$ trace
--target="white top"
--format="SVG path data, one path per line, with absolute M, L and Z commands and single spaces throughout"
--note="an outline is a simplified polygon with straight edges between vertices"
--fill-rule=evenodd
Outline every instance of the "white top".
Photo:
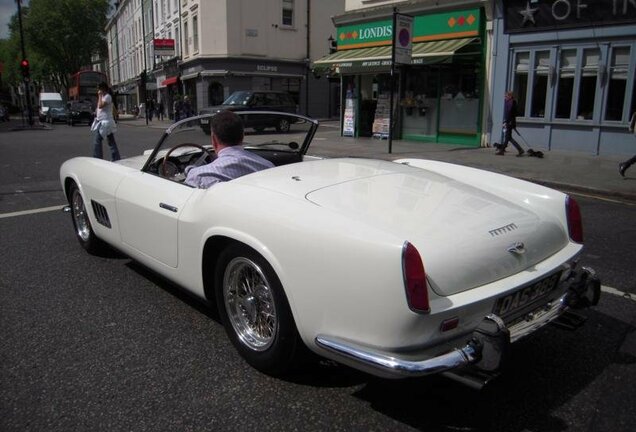
M 99 103 L 96 109 L 96 119 L 99 121 L 105 120 L 114 121 L 113 114 L 112 115 L 113 110 L 112 105 L 112 97 L 107 93 L 102 95 L 103 108 L 99 108 Z

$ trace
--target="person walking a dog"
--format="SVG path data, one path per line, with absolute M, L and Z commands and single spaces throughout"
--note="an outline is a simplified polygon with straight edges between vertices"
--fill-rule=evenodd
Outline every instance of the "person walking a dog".
M 505 95 L 504 106 L 504 115 L 503 124 L 504 140 L 495 155 L 504 155 L 508 143 L 511 142 L 518 152 L 517 156 L 522 156 L 525 152 L 512 136 L 512 131 L 516 128 L 517 102 L 512 91 L 508 91 Z
M 619 172 L 622 177 L 625 177 L 625 173 L 630 166 L 636 163 L 636 154 L 628 160 L 619 164 Z M 636 138 L 636 110 L 632 115 L 629 125 L 629 131 L 633 133 Z

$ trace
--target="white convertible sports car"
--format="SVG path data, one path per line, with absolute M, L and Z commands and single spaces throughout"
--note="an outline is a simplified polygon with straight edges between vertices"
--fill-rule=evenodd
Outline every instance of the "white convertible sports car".
M 577 202 L 561 192 L 498 174 L 452 164 L 415 159 L 394 162 L 353 158 L 325 159 L 306 155 L 319 122 L 302 116 L 281 113 L 243 112 L 241 116 L 284 115 L 292 126 L 288 132 L 246 130 L 244 147 L 272 161 L 275 167 L 215 185 L 209 189 L 197 189 L 184 184 L 184 167 L 210 162 L 214 157 L 209 138 L 201 128 L 209 115 L 183 120 L 169 127 L 154 150 L 115 163 L 88 157 L 77 157 L 62 164 L 60 174 L 78 240 L 89 253 L 110 245 L 217 307 L 230 339 L 247 362 L 268 374 L 281 374 L 288 370 L 306 350 L 382 377 L 409 377 L 444 372 L 461 381 L 484 371 L 491 374 L 500 367 L 510 344 L 576 308 L 597 304 L 601 284 L 590 269 L 577 267 L 576 259 L 582 248 L 582 222 Z

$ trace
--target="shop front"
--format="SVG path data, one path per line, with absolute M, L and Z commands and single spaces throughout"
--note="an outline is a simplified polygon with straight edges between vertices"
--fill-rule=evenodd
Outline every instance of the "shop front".
M 504 92 L 512 89 L 518 101 L 519 111 L 517 126 L 524 139 L 534 148 L 575 151 L 600 155 L 622 155 L 634 153 L 634 136 L 628 132 L 629 119 L 636 109 L 636 3 L 629 1 L 600 0 L 593 2 L 577 2 L 569 0 L 529 3 L 525 0 L 498 1 L 498 15 L 495 19 L 494 26 L 498 55 L 494 64 L 492 141 L 500 140 Z
M 484 75 L 483 10 L 477 8 L 430 14 L 414 14 L 412 34 L 412 64 L 395 66 L 393 120 L 393 134 L 395 138 L 416 141 L 450 143 L 478 147 L 481 142 L 481 115 Z M 388 122 L 390 112 L 392 21 L 390 17 L 385 20 L 339 26 L 337 30 L 338 50 L 314 63 L 313 67 L 316 73 L 340 77 L 342 92 L 342 134 L 346 136 L 372 136 L 384 139 L 388 134 Z
M 301 92 L 307 68 L 305 63 L 244 59 L 201 59 L 182 68 L 180 79 L 182 83 L 184 94 L 189 96 L 194 106 L 198 109 L 221 104 L 232 92 L 243 90 L 270 90 L 287 92 L 292 95 L 298 105 L 301 105 Z

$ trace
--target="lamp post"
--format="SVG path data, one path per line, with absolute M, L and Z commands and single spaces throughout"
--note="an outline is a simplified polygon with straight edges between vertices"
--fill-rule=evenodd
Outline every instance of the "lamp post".
M 20 32 L 21 45 L 22 57 L 21 66 L 23 73 L 23 80 L 25 91 L 26 100 L 27 106 L 28 124 L 33 127 L 33 117 L 30 93 L 30 85 L 29 87 L 30 79 L 29 63 L 27 59 L 25 47 L 23 30 L 21 8 L 21 0 L 16 0 L 18 11 L 19 26 Z

